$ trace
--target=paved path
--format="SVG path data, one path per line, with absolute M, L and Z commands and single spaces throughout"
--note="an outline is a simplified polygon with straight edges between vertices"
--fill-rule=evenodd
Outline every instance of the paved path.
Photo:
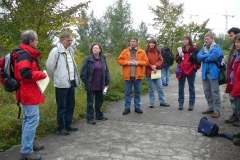
M 188 86 L 185 87 L 186 96 L 184 109 L 182 111 L 178 110 L 178 104 L 177 100 L 178 94 L 177 85 L 177 80 L 173 74 L 170 80 L 170 85 L 164 88 L 166 101 L 172 105 L 169 107 L 160 107 L 158 101 L 155 102 L 155 108 L 151 109 L 147 106 L 149 105 L 148 94 L 141 97 L 143 114 L 139 115 L 133 111 L 133 106 L 131 109 L 131 113 L 127 115 L 122 115 L 123 107 L 123 101 L 114 102 L 108 105 L 106 115 L 110 120 L 103 122 L 98 121 L 95 126 L 86 124 L 84 120 L 80 121 L 75 125 L 79 128 L 79 132 L 72 132 L 69 136 L 49 135 L 43 138 L 37 139 L 37 142 L 45 145 L 45 150 L 38 152 L 42 156 L 44 160 L 235 160 L 240 159 L 240 147 L 234 146 L 232 141 L 219 137 L 209 138 L 202 135 L 197 132 L 197 128 L 199 121 L 203 116 L 201 112 L 206 109 L 206 101 L 204 97 L 202 83 L 200 77 L 200 73 L 198 73 L 196 79 L 196 102 L 194 110 L 191 112 L 187 110 L 188 106 Z M 231 134 L 237 133 L 240 129 L 224 123 L 224 119 L 231 114 L 230 104 L 227 96 L 223 92 L 224 88 L 221 88 L 222 100 L 222 104 L 223 108 L 221 117 L 217 119 L 212 119 L 208 114 L 207 116 L 210 120 L 216 122 L 220 127 L 220 132 L 225 131 Z M 0 154 L 0 160 L 14 160 L 19 158 L 19 154 L 20 146 L 18 145 L 7 151 Z

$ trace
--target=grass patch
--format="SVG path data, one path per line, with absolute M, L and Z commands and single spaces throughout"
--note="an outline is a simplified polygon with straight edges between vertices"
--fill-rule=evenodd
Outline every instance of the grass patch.
M 21 142 L 21 133 L 22 119 L 17 119 L 18 108 L 16 104 L 15 95 L 14 93 L 9 93 L 4 91 L 2 84 L 0 87 L 0 95 L 1 99 L 0 108 L 0 121 L 1 119 L 0 128 L 0 152 L 4 151 Z M 40 110 L 40 120 L 36 135 L 37 138 L 43 137 L 45 135 L 56 133 L 57 124 L 56 123 L 56 112 L 55 89 L 51 80 L 44 94 L 45 96 L 45 102 L 41 104 L 39 108 Z M 117 64 L 117 58 L 111 55 L 107 55 L 107 62 L 109 67 L 111 80 L 107 94 L 105 96 L 105 100 L 103 106 L 103 110 L 105 110 L 104 107 L 112 101 L 117 101 L 124 98 L 124 82 L 122 74 L 122 67 Z M 84 88 L 75 88 L 75 96 L 76 102 L 74 114 L 73 119 L 73 123 L 85 118 L 86 116 L 86 93 Z M 76 56 L 75 59 L 80 72 L 80 69 L 82 64 L 83 56 Z M 146 93 L 148 89 L 145 77 L 142 82 L 142 94 Z

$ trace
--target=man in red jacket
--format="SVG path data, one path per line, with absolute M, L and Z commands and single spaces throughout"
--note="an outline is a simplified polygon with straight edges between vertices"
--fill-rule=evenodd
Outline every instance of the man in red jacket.
M 21 37 L 21 41 L 19 47 L 26 51 L 18 55 L 14 61 L 14 75 L 16 79 L 20 81 L 20 87 L 16 93 L 16 99 L 19 99 L 23 106 L 23 114 L 22 131 L 21 154 L 21 159 L 28 159 L 41 160 L 41 156 L 33 153 L 35 151 L 44 149 L 44 146 L 39 145 L 34 142 L 36 131 L 39 121 L 39 107 L 38 107 L 40 103 L 44 102 L 44 96 L 41 92 L 36 83 L 36 81 L 46 78 L 46 74 L 41 71 L 37 61 L 37 58 L 41 55 L 36 49 L 38 42 L 38 38 L 37 33 L 31 30 L 27 30 L 22 33 Z

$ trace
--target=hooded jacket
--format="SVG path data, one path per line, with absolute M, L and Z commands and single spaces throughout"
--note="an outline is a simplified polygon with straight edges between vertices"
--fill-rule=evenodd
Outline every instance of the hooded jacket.
M 152 70 L 151 66 L 154 65 L 155 65 L 157 70 L 160 70 L 160 67 L 163 62 L 163 58 L 160 52 L 159 54 L 156 48 L 148 48 L 147 51 L 148 49 L 148 53 L 147 55 L 148 59 L 149 63 L 148 61 L 148 66 L 146 66 L 145 71 L 145 75 L 147 76 L 151 76 L 151 72 Z
M 184 54 L 184 58 L 180 57 L 178 53 L 176 56 L 176 62 L 180 64 L 180 70 L 186 74 L 187 76 L 191 76 L 193 71 L 198 72 L 196 71 L 200 68 L 201 64 L 197 61 L 197 56 L 198 52 L 196 48 L 196 46 L 192 46 L 187 50 L 183 45 L 182 50 Z M 177 74 L 176 76 L 182 76 L 178 74 Z
M 18 57 L 17 56 L 14 62 L 14 75 L 16 79 L 20 81 L 20 87 L 16 92 L 16 99 L 18 102 L 19 93 L 20 91 L 20 103 L 25 104 L 31 105 L 38 104 L 44 102 L 44 96 L 41 92 L 36 82 L 37 81 L 46 78 L 46 74 L 41 71 L 37 61 L 37 59 L 40 55 L 40 53 L 36 50 L 28 45 L 24 44 L 25 43 L 20 43 L 19 47 L 26 51 L 27 52 L 20 53 Z
M 123 76 L 124 80 L 130 80 L 130 70 L 131 66 L 128 65 L 128 61 L 131 61 L 130 47 L 127 48 L 123 50 L 118 58 L 118 64 L 122 66 L 123 68 Z M 138 45 L 136 53 L 136 61 L 140 62 L 138 66 L 136 66 L 136 74 L 135 78 L 138 79 L 142 79 L 143 77 L 143 66 L 147 66 L 148 64 L 148 59 L 146 54 L 144 50 L 142 50 Z
M 228 70 L 227 74 L 228 72 L 227 80 L 226 93 L 230 93 L 231 91 L 231 95 L 234 96 L 240 96 L 240 76 L 239 78 L 240 72 L 240 57 L 235 63 L 235 57 L 233 57 L 231 61 L 229 66 Z M 231 81 L 230 77 L 230 73 L 231 75 L 232 71 L 234 71 L 233 84 L 230 84 Z M 234 69 L 232 69 L 232 65 L 234 64 Z M 238 54 L 240 54 L 240 51 L 238 51 Z
M 47 60 L 46 65 L 47 71 L 50 77 L 53 81 L 54 82 L 54 86 L 58 88 L 70 88 L 71 86 L 70 79 L 69 68 L 67 60 L 67 54 L 66 54 L 64 46 L 60 43 L 57 43 L 57 44 L 51 51 Z M 72 48 L 70 47 L 68 48 L 70 55 L 71 55 L 74 66 L 74 75 L 75 87 L 79 87 L 80 85 L 80 80 L 79 78 L 76 64 L 74 60 L 74 52 Z
M 204 80 L 206 79 L 206 75 L 207 69 L 209 69 L 210 75 L 210 79 L 213 80 L 218 79 L 219 77 L 219 72 L 220 70 L 218 66 L 222 60 L 223 56 L 222 51 L 219 45 L 214 42 L 212 42 L 211 46 L 210 44 L 210 49 L 208 52 L 207 46 L 203 46 L 203 47 L 197 55 L 197 60 L 200 62 L 202 62 L 202 79 Z

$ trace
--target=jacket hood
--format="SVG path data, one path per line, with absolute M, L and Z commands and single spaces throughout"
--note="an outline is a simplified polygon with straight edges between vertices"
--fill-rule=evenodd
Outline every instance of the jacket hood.
M 40 57 L 40 52 L 39 52 L 35 49 L 30 46 L 23 43 L 20 43 L 19 47 L 20 45 L 20 49 L 21 48 L 28 51 L 31 55 L 32 57 L 37 58 L 39 55 Z

